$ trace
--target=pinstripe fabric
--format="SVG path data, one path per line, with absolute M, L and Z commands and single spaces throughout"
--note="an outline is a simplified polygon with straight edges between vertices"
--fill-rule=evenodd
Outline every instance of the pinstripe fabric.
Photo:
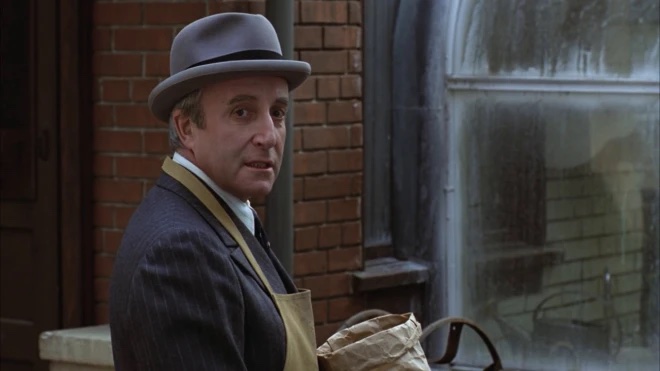
M 135 212 L 125 232 L 114 266 L 110 289 L 110 324 L 115 366 L 118 371 L 135 370 L 280 370 L 284 367 L 285 349 L 285 334 L 282 321 L 271 299 L 237 244 L 201 203 L 180 184 L 164 173 Z M 269 248 L 264 248 L 236 217 L 226 205 L 220 201 L 239 229 L 275 292 L 280 293 L 291 293 L 297 290 Z

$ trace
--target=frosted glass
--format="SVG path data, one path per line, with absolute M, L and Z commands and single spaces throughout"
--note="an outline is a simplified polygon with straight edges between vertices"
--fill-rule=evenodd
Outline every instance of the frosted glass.
M 459 19 L 455 42 L 457 46 L 455 57 L 456 73 L 463 75 L 490 76 L 590 78 L 658 80 L 659 56 L 659 24 L 660 12 L 657 0 L 477 0 L 459 2 Z
M 613 369 L 658 370 L 660 252 L 658 230 L 660 194 L 659 168 L 660 108 L 657 95 L 571 95 L 552 93 L 522 93 L 456 92 L 453 98 L 452 120 L 458 151 L 459 187 L 461 215 L 463 315 L 477 319 L 495 340 L 506 366 L 530 369 L 557 369 L 602 370 Z M 466 363 L 487 362 L 487 357 L 477 338 L 470 338 L 474 344 L 461 347 L 461 357 Z

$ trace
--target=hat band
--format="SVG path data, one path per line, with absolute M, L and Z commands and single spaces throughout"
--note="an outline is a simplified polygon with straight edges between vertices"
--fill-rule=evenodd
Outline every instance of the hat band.
M 245 51 L 237 52 L 213 58 L 209 59 L 193 64 L 185 69 L 189 69 L 194 67 L 216 63 L 229 61 L 248 60 L 280 60 L 284 57 L 280 54 L 272 51 L 266 50 L 247 50 Z

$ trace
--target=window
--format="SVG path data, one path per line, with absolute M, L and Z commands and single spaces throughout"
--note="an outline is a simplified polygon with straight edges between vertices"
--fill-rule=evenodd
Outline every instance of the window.
M 494 339 L 506 366 L 528 369 L 621 369 L 656 370 L 660 364 L 660 237 L 660 147 L 659 8 L 656 0 L 524 0 L 380 1 L 365 1 L 365 155 L 364 226 L 365 247 L 383 235 L 400 257 L 423 259 L 433 268 L 426 295 L 424 323 L 442 316 L 459 315 L 477 320 Z M 465 337 L 458 358 L 472 365 L 488 364 L 488 355 L 476 337 Z
M 363 132 L 364 136 L 364 182 L 363 203 L 363 243 L 365 248 L 373 250 L 386 250 L 392 244 L 391 221 L 391 109 L 392 39 L 395 5 L 394 1 L 367 0 L 364 4 L 365 21 L 364 60 L 364 87 L 363 106 L 365 111 Z
M 528 369 L 558 368 L 597 369 L 622 367 L 654 370 L 658 368 L 659 305 L 658 266 L 659 140 L 660 107 L 658 96 L 658 5 L 656 1 L 585 0 L 547 1 L 502 0 L 498 1 L 455 1 L 452 7 L 453 35 L 448 52 L 449 122 L 451 137 L 450 183 L 457 189 L 451 201 L 459 215 L 448 229 L 456 242 L 448 253 L 458 265 L 450 291 L 449 313 L 468 316 L 487 326 L 508 365 Z M 465 359 L 487 359 L 478 346 L 463 347 Z

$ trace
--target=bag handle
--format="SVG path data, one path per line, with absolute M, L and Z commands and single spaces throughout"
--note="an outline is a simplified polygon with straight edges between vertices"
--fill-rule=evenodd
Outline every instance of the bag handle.
M 439 359 L 432 361 L 428 363 L 445 364 L 450 364 L 454 359 L 457 353 L 460 341 L 460 337 L 463 326 L 466 325 L 474 330 L 484 342 L 488 349 L 492 359 L 493 363 L 484 369 L 484 371 L 499 371 L 503 369 L 500 357 L 496 349 L 484 331 L 475 323 L 464 318 L 456 317 L 447 317 L 432 323 L 424 329 L 420 338 L 420 343 L 431 333 L 437 329 L 447 324 L 450 324 L 450 329 L 445 354 Z

